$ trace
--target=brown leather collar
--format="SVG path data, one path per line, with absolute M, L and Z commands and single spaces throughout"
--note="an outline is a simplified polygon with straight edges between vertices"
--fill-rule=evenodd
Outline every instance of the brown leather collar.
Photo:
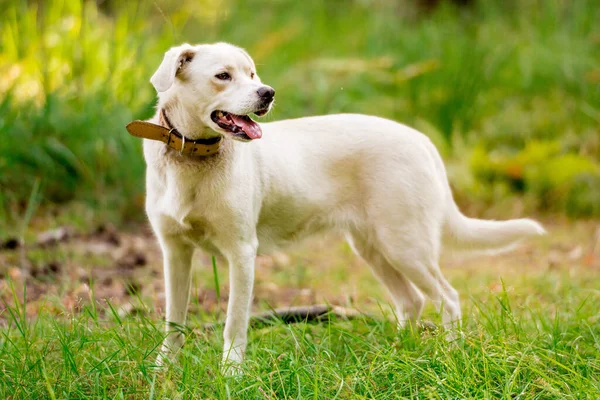
M 160 125 L 138 120 L 130 122 L 126 127 L 127 131 L 132 135 L 137 137 L 161 141 L 180 153 L 198 156 L 209 156 L 215 154 L 219 151 L 222 141 L 221 136 L 215 138 L 191 140 L 179 133 L 171 124 L 165 113 L 164 109 L 160 109 L 159 114 Z

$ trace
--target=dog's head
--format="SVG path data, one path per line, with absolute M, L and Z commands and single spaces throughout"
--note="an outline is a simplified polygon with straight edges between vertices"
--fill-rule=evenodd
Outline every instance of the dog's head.
M 269 112 L 273 104 L 275 91 L 269 86 L 263 85 L 257 74 L 254 62 L 248 54 L 242 49 L 226 43 L 218 43 L 209 45 L 193 45 L 185 44 L 172 48 L 166 52 L 163 61 L 152 77 L 151 82 L 158 92 L 162 106 L 170 104 L 176 113 L 185 115 L 176 115 L 187 125 L 195 125 L 193 131 L 209 129 L 237 140 L 245 141 L 260 138 L 262 134 L 260 126 L 248 116 L 253 113 L 258 116 L 262 116 Z

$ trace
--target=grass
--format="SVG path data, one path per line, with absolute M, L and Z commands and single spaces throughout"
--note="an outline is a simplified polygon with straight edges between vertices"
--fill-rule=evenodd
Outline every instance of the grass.
M 475 303 L 477 322 L 469 319 L 463 338 L 450 346 L 441 334 L 398 332 L 393 323 L 360 321 L 350 322 L 333 321 L 321 325 L 299 324 L 292 326 L 277 325 L 253 332 L 242 376 L 233 379 L 220 374 L 221 342 L 215 333 L 192 336 L 179 356 L 179 362 L 165 371 L 157 370 L 154 364 L 155 350 L 162 338 L 161 332 L 152 319 L 140 317 L 100 319 L 93 309 L 84 308 L 82 315 L 57 320 L 44 314 L 34 324 L 23 321 L 4 334 L 1 353 L 3 361 L 1 394 L 5 398 L 320 398 L 464 398 L 596 398 L 600 393 L 597 325 L 590 321 L 597 311 L 588 296 L 569 296 L 556 313 L 541 313 L 535 310 L 511 310 L 508 296 L 503 293 L 488 298 L 489 304 Z
M 0 316 L 5 326 L 0 334 L 0 395 L 4 398 L 80 398 L 404 398 L 597 398 L 600 393 L 600 332 L 598 325 L 599 279 L 596 272 L 600 262 L 593 238 L 597 223 L 547 224 L 553 236 L 529 244 L 517 252 L 498 257 L 469 257 L 452 253 L 443 257 L 444 273 L 461 294 L 464 317 L 463 338 L 449 345 L 441 331 L 397 331 L 381 287 L 344 243 L 333 237 L 323 241 L 310 241 L 291 251 L 289 261 L 258 260 L 255 309 L 324 301 L 358 308 L 376 317 L 349 321 L 333 320 L 320 324 L 274 325 L 252 329 L 243 375 L 234 379 L 220 374 L 222 332 L 201 330 L 202 323 L 222 319 L 227 296 L 227 273 L 209 257 L 197 257 L 188 338 L 176 364 L 160 371 L 153 365 L 162 336 L 162 282 L 157 276 L 161 268 L 156 245 L 144 238 L 149 260 L 137 282 L 141 288 L 135 295 L 106 295 L 102 276 L 110 275 L 121 281 L 124 267 L 115 266 L 109 255 L 90 257 L 86 248 L 98 247 L 94 241 L 83 247 L 71 242 L 27 256 L 41 265 L 50 260 L 62 260 L 66 263 L 58 274 L 26 278 L 27 285 L 10 270 L 0 290 L 5 307 Z M 76 265 L 90 271 L 91 289 L 73 271 Z M 52 288 L 43 296 L 36 294 L 41 280 L 48 280 Z M 440 317 L 429 304 L 424 319 L 439 323 Z M 122 233 L 121 247 L 137 240 Z M 5 265 L 19 259 L 3 253 Z M 220 286 L 223 297 L 212 298 Z

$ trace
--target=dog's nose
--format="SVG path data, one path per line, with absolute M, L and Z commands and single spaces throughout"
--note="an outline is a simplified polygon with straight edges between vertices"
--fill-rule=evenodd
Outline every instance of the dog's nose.
M 263 86 L 257 90 L 257 93 L 261 99 L 267 100 L 271 100 L 274 96 L 276 91 L 272 88 L 268 86 Z

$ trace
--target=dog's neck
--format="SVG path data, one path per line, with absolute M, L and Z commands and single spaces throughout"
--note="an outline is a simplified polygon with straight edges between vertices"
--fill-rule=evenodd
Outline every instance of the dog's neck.
M 197 142 L 213 146 L 216 139 L 220 138 L 218 152 L 208 157 L 202 157 L 201 152 L 196 155 L 191 155 L 187 153 L 182 153 L 167 146 L 156 147 L 162 149 L 159 154 L 167 160 L 180 166 L 184 165 L 197 167 L 200 166 L 207 166 L 211 169 L 222 168 L 230 163 L 228 161 L 232 157 L 235 146 L 233 146 L 232 140 L 228 140 L 204 125 L 200 119 L 193 118 L 183 109 L 173 108 L 173 105 L 167 107 L 159 102 L 158 109 L 152 120 L 157 124 L 169 130 L 173 129 L 188 140 L 186 143 Z
M 167 116 L 166 121 L 170 126 L 164 125 L 161 117 L 161 124 L 169 129 L 174 128 L 182 135 L 191 140 L 204 139 L 210 139 L 220 136 L 220 134 L 206 126 L 196 113 L 191 112 L 176 99 L 170 99 L 170 101 L 159 105 L 160 114 L 164 113 Z

